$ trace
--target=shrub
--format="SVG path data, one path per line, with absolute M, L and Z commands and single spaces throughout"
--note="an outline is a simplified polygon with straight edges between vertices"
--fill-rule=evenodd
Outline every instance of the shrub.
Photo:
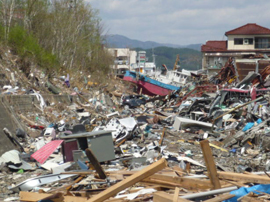
M 29 33 L 21 27 L 19 26 L 15 26 L 10 29 L 10 31 L 8 39 L 8 45 L 12 47 L 17 53 L 19 55 L 24 58 L 27 57 L 33 59 L 39 66 L 48 70 L 55 69 L 57 68 L 59 64 L 58 65 L 57 57 L 43 49 L 39 44 L 37 39 L 30 33 Z

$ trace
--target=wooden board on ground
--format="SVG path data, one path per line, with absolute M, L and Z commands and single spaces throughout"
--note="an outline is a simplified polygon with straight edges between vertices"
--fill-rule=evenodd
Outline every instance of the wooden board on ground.
M 251 183 L 266 184 L 270 184 L 270 178 L 267 176 L 254 175 L 253 173 L 252 175 L 246 174 L 237 173 L 229 172 L 217 172 L 220 179 L 224 179 L 228 180 L 239 181 L 243 183 Z
M 210 181 L 210 180 L 201 179 L 191 178 L 187 178 L 175 176 L 171 176 L 163 174 L 155 174 L 145 179 L 143 182 L 149 182 L 154 183 L 167 185 L 172 186 L 176 186 L 183 187 L 183 188 L 197 191 L 198 190 L 207 190 L 213 187 Z
M 159 192 L 155 192 L 153 195 L 153 202 L 174 202 L 173 199 L 173 195 L 169 194 L 165 192 L 163 192 L 157 191 Z M 178 202 L 189 202 L 191 201 L 186 199 L 180 198 L 178 198 Z
M 129 187 L 142 180 L 152 175 L 158 171 L 164 169 L 167 165 L 167 163 L 165 159 L 163 158 L 158 161 L 139 171 L 129 177 L 128 177 L 120 182 L 108 188 L 104 191 L 99 194 L 96 195 L 89 199 L 88 202 L 101 202 L 116 194 L 124 189 Z
M 214 189 L 220 189 L 221 187 L 217 173 L 216 165 L 215 164 L 212 153 L 211 149 L 209 145 L 209 141 L 208 140 L 204 140 L 200 142 L 201 148 L 202 149 L 204 158 L 208 173 L 208 175 L 210 179 Z

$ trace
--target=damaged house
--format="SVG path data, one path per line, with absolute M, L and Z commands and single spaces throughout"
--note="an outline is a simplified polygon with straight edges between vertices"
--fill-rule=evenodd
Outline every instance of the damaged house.
M 270 29 L 253 23 L 249 23 L 239 27 L 225 32 L 225 36 L 227 37 L 227 40 L 220 40 L 222 41 L 212 40 L 208 41 L 200 47 L 203 54 L 202 68 L 207 71 L 209 76 L 213 75 L 221 70 L 230 57 L 235 59 L 236 68 L 239 75 L 239 79 L 241 80 L 247 75 L 249 71 L 260 71 L 270 64 L 270 61 L 268 57 L 270 53 Z

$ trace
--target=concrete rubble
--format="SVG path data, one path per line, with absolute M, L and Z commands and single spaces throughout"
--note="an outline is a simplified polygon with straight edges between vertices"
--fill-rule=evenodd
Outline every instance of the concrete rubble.
M 0 199 L 7 201 L 171 201 L 239 201 L 261 201 L 269 199 L 270 146 L 270 94 L 270 90 L 263 85 L 269 78 L 264 75 L 263 80 L 258 72 L 251 72 L 241 81 L 236 79 L 234 70 L 230 72 L 229 78 L 225 77 L 226 67 L 221 70 L 220 74 L 207 80 L 205 75 L 194 77 L 193 81 L 182 88 L 180 92 L 173 92 L 169 95 L 161 97 L 135 94 L 133 85 L 118 78 L 111 78 L 110 84 L 102 85 L 94 85 L 83 74 L 49 77 L 43 73 L 33 68 L 27 78 L 22 71 L 12 67 L 1 70 L 3 75 L 0 107 L 3 111 L 0 125 L 2 146 L 0 153 Z M 131 99 L 144 99 L 142 103 L 127 107 L 123 102 L 123 96 L 127 96 Z M 240 195 L 240 189 L 245 189 L 247 193 Z M 228 68 L 233 69 L 231 59 Z

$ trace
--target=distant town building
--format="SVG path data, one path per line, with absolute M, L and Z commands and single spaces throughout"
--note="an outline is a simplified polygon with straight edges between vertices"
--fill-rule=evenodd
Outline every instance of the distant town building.
M 148 62 L 148 58 L 146 56 L 146 51 L 139 51 L 137 52 L 128 48 L 108 48 L 108 50 L 114 58 L 114 64 L 111 65 L 111 67 L 114 71 L 119 77 L 123 76 L 126 70 L 135 71 L 143 74 L 152 75 L 156 72 L 156 68 L 155 61 L 151 62 Z
M 219 71 L 223 67 L 230 57 L 234 58 L 238 71 L 248 71 L 253 70 L 253 72 L 257 62 L 260 69 L 258 70 L 263 69 L 266 65 L 270 63 L 267 55 L 270 54 L 270 29 L 261 26 L 254 23 L 249 23 L 247 24 L 232 30 L 225 32 L 225 36 L 227 36 L 227 40 L 217 41 L 208 41 L 200 47 L 203 54 L 202 69 L 208 71 L 208 75 L 211 75 Z M 256 58 L 263 58 L 258 56 L 264 55 L 264 59 L 256 60 Z M 243 72 L 243 75 L 247 73 Z M 246 70 L 243 69 L 245 66 Z
M 125 69 L 129 70 L 131 69 L 131 65 L 136 63 L 137 52 L 128 48 L 109 48 L 108 50 L 114 58 L 114 64 L 111 65 L 111 68 L 114 69 Z
M 156 66 L 154 61 L 152 62 L 148 62 L 148 58 L 146 56 L 146 51 L 138 51 L 137 55 L 137 59 L 136 64 L 132 64 L 132 70 L 133 70 L 140 73 L 148 75 L 152 75 L 155 74 L 156 70 Z

